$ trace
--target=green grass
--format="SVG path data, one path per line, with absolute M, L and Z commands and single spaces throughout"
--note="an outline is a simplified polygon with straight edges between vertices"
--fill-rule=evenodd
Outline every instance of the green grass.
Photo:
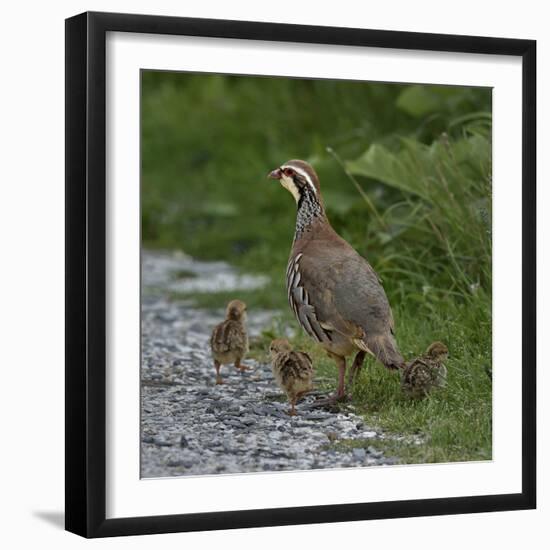
M 402 351 L 407 358 L 421 353 L 435 338 L 446 342 L 450 351 L 448 363 L 448 383 L 445 389 L 432 393 L 427 399 L 419 401 L 407 399 L 400 391 L 399 374 L 386 369 L 369 357 L 353 389 L 353 402 L 356 412 L 364 417 L 367 425 L 380 428 L 387 432 L 421 437 L 421 444 L 389 439 L 376 443 L 376 447 L 398 456 L 404 463 L 488 460 L 492 457 L 491 440 L 491 406 L 492 384 L 490 376 L 490 325 L 478 326 L 469 309 L 451 309 L 442 315 L 421 319 L 407 311 L 396 311 L 398 340 Z M 314 354 L 318 375 L 331 377 L 336 384 L 336 369 L 333 362 L 317 350 L 301 336 L 296 344 Z
M 478 460 L 490 460 L 492 456 L 492 427 L 491 324 L 485 308 L 456 307 L 451 305 L 436 315 L 421 316 L 406 309 L 395 308 L 397 338 L 402 352 L 408 358 L 418 355 L 434 340 L 447 342 L 450 354 L 447 364 L 448 374 L 447 388 L 432 393 L 425 400 L 411 400 L 401 392 L 399 373 L 387 370 L 369 356 L 355 383 L 352 403 L 354 412 L 364 417 L 366 424 L 390 434 L 409 436 L 401 440 L 390 438 L 364 444 L 371 444 L 391 456 L 395 455 L 404 463 L 444 462 Z M 251 344 L 251 356 L 262 361 L 268 361 L 267 350 L 271 339 L 282 333 L 283 327 L 293 326 L 296 336 L 292 339 L 294 347 L 308 352 L 312 356 L 316 370 L 316 378 L 323 381 L 316 386 L 324 390 L 334 390 L 337 382 L 337 370 L 333 360 L 298 328 L 297 324 L 285 313 L 282 318 Z M 338 440 L 335 445 L 361 446 L 362 442 Z
M 296 330 L 294 345 L 312 354 L 323 388 L 335 388 L 336 370 L 332 361 L 299 330 L 288 309 L 283 277 L 294 231 L 295 206 L 292 197 L 265 175 L 288 158 L 303 158 L 311 162 L 319 173 L 328 215 L 335 229 L 366 258 L 380 275 L 393 308 L 399 346 L 407 359 L 419 354 L 434 340 L 444 341 L 450 349 L 448 387 L 422 401 L 409 401 L 401 394 L 398 376 L 369 359 L 353 390 L 353 407 L 368 423 L 391 433 L 420 436 L 422 444 L 388 438 L 376 443 L 405 462 L 436 462 L 491 459 L 491 290 L 492 286 L 491 175 L 491 91 L 477 88 L 259 78 L 144 72 L 142 83 L 142 229 L 144 247 L 178 249 L 204 260 L 226 260 L 242 271 L 268 275 L 272 281 L 265 289 L 238 293 L 191 294 L 198 307 L 223 308 L 230 299 L 239 297 L 251 308 L 280 309 L 282 318 L 252 345 L 251 355 L 264 360 L 268 342 L 290 325 Z M 342 440 L 334 445 L 351 445 Z

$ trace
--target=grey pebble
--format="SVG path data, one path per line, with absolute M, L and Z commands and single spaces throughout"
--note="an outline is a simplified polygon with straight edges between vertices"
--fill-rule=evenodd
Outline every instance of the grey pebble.
M 173 443 L 172 442 L 161 439 L 154 438 L 154 444 L 160 447 L 169 447 L 173 446 Z
M 363 448 L 354 448 L 352 452 L 355 459 L 362 461 L 366 460 L 366 450 Z
M 309 420 L 326 420 L 327 418 L 327 414 L 317 413 L 306 413 L 305 415 L 304 413 L 304 418 L 306 418 Z
M 239 429 L 244 428 L 243 424 L 239 421 L 231 419 L 227 420 L 224 422 L 228 425 Z

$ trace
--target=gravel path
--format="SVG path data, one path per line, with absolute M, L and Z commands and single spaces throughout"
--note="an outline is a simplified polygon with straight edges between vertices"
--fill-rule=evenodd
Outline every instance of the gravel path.
M 222 375 L 226 383 L 221 386 L 214 385 L 215 375 L 209 348 L 209 339 L 212 327 L 223 319 L 223 310 L 214 311 L 194 308 L 191 301 L 169 299 L 168 290 L 206 291 L 234 290 L 237 298 L 239 290 L 260 287 L 269 282 L 263 278 L 251 276 L 239 276 L 228 264 L 199 262 L 184 255 L 144 252 L 142 268 L 142 381 L 141 402 L 142 426 L 141 477 L 162 477 L 171 476 L 382 465 L 395 463 L 394 459 L 384 457 L 376 448 L 376 439 L 385 436 L 366 426 L 361 418 L 351 413 L 333 413 L 304 407 L 315 397 L 309 397 L 298 405 L 298 415 L 292 418 L 287 415 L 288 405 L 275 385 L 269 365 L 246 359 L 252 370 L 242 373 L 229 366 L 222 367 Z M 273 311 L 249 311 L 248 322 L 250 337 L 257 336 L 273 317 Z M 361 440 L 361 448 L 338 450 L 330 448 L 330 443 L 338 439 Z M 178 274 L 199 276 L 178 278 Z

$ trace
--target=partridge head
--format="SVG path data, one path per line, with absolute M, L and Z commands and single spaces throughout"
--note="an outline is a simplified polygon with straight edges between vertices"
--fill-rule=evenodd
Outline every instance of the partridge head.
M 437 341 L 429 345 L 426 351 L 426 355 L 431 359 L 436 362 L 441 363 L 445 361 L 448 357 L 448 349 L 446 345 L 441 342 Z
M 269 350 L 271 358 L 273 359 L 280 353 L 292 351 L 292 347 L 287 339 L 275 339 L 271 342 Z
M 247 308 L 245 303 L 239 300 L 233 300 L 228 303 L 226 310 L 226 320 L 233 320 L 239 322 L 244 322 L 246 319 L 246 314 Z

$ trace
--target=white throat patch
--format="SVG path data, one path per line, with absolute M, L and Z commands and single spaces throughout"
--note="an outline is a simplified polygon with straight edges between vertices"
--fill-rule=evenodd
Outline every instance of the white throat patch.
M 300 196 L 299 190 L 298 189 L 292 178 L 283 175 L 280 180 L 281 185 L 291 193 L 295 199 L 296 203 L 298 203 Z

